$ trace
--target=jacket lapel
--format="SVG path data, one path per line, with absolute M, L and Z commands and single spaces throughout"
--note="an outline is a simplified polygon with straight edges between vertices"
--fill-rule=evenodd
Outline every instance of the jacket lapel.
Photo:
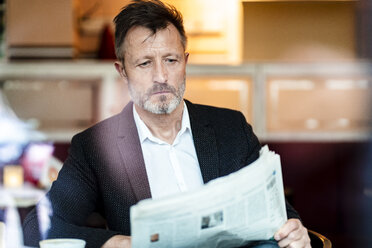
M 151 198 L 151 193 L 141 147 L 136 126 L 134 121 L 133 114 L 133 104 L 131 101 L 123 110 L 120 115 L 118 135 L 117 143 L 122 157 L 124 166 L 129 178 L 128 178 L 130 182 L 137 201 L 144 199 Z
M 189 102 L 190 101 L 185 100 L 188 108 L 189 113 L 192 132 L 196 151 L 204 183 L 216 178 L 219 176 L 219 157 L 218 153 L 216 135 L 212 126 L 206 116 L 197 111 L 196 106 Z
M 151 198 L 151 193 L 141 147 L 136 126 L 133 117 L 133 104 L 131 101 L 123 110 L 120 115 L 117 144 L 123 160 L 123 163 L 137 201 L 144 199 Z M 204 183 L 216 178 L 219 176 L 219 158 L 217 146 L 216 136 L 213 128 L 206 117 L 198 112 L 193 104 L 186 100 L 185 101 L 188 108 L 193 137 L 196 151 Z

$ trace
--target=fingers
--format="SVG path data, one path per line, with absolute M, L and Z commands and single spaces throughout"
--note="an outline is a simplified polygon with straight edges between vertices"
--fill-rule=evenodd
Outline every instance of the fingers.
M 282 239 L 288 236 L 289 234 L 298 229 L 302 226 L 301 222 L 297 219 L 288 219 L 285 224 L 278 230 L 274 236 L 274 237 L 277 241 Z
M 298 219 L 290 219 L 281 227 L 275 235 L 275 238 L 278 242 L 279 247 L 294 248 L 311 248 L 310 241 L 307 230 Z
M 304 248 L 311 247 L 310 244 L 310 239 L 309 239 L 307 234 L 299 236 L 297 236 L 295 238 L 288 236 L 288 237 L 283 239 L 278 242 L 278 246 L 280 247 L 291 248 Z

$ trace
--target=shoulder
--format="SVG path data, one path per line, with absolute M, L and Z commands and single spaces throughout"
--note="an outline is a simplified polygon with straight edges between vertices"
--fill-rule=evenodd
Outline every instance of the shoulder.
M 97 158 L 101 157 L 102 159 L 104 153 L 107 153 L 115 147 L 116 147 L 117 137 L 117 132 L 120 120 L 120 114 L 111 117 L 99 122 L 92 126 L 78 133 L 72 137 L 71 143 L 69 151 L 69 155 L 76 159 L 80 159 L 85 158 L 86 161 Z
M 93 137 L 103 139 L 108 139 L 118 135 L 123 131 L 123 129 L 127 128 L 131 129 L 134 125 L 134 121 L 132 109 L 132 103 L 129 103 L 121 112 L 108 118 L 97 123 L 83 131 L 74 136 L 83 138 L 86 137 Z
M 211 124 L 218 124 L 229 125 L 234 123 L 239 124 L 237 123 L 242 123 L 247 124 L 246 120 L 243 114 L 239 111 L 226 108 L 217 107 L 206 105 L 199 104 L 195 104 L 185 100 L 187 105 L 191 121 L 203 122 L 207 122 Z
M 115 130 L 117 130 L 119 124 L 120 114 L 118 114 L 101 121 L 86 129 L 75 135 L 75 136 L 82 137 L 94 135 L 99 135 L 105 133 L 107 136 L 107 134 L 112 132 Z
M 196 104 L 191 103 L 186 101 L 188 107 L 194 140 L 196 146 L 207 141 L 211 142 L 215 142 L 218 151 L 220 162 L 219 171 L 220 169 L 220 175 L 226 175 L 241 168 L 257 159 L 259 152 L 260 144 L 250 125 L 246 120 L 243 114 L 238 111 L 229 109 Z M 207 133 L 209 135 L 205 135 L 203 132 Z M 212 128 L 213 132 L 209 132 Z
M 210 106 L 206 105 L 194 104 L 188 101 L 186 101 L 188 108 L 190 118 L 190 122 L 193 130 L 205 130 L 201 127 L 210 127 L 215 131 L 216 137 L 221 138 L 228 140 L 249 140 L 249 142 L 253 141 L 257 143 L 258 139 L 254 133 L 251 125 L 247 122 L 245 117 L 240 111 L 224 108 Z

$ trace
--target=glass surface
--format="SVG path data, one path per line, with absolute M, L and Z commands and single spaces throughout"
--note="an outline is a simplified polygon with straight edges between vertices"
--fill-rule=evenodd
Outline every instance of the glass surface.
M 237 110 L 241 111 L 249 123 L 252 119 L 252 82 L 249 77 L 243 78 L 195 78 L 189 77 L 186 84 L 185 99 L 187 99 L 194 103 L 196 103 Z
M 372 120 L 370 112 L 371 101 L 372 79 L 365 77 L 333 77 L 300 77 L 296 78 L 290 77 L 274 78 L 270 78 L 267 83 L 267 105 L 266 107 L 267 127 L 269 131 L 368 131 L 372 126 Z

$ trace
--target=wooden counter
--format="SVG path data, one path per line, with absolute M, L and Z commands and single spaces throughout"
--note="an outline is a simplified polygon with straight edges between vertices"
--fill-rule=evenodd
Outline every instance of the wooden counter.
M 370 95 L 372 87 L 372 64 L 367 62 L 346 62 L 342 63 L 265 63 L 234 65 L 187 65 L 187 88 L 185 98 L 195 102 L 231 108 L 242 111 L 262 141 L 339 141 L 368 140 L 370 136 L 370 128 L 372 124 Z M 45 132 L 51 141 L 69 142 L 73 134 L 99 121 L 119 112 L 130 99 L 128 92 L 114 68 L 113 62 L 78 61 L 48 61 L 0 62 L 0 78 L 3 92 L 7 95 L 15 110 L 22 111 L 18 115 L 26 119 L 33 117 L 40 123 L 41 131 Z M 35 111 L 35 106 L 42 106 L 43 110 Z M 32 96 L 38 96 L 39 102 L 35 102 Z M 35 116 L 26 116 L 32 112 Z

